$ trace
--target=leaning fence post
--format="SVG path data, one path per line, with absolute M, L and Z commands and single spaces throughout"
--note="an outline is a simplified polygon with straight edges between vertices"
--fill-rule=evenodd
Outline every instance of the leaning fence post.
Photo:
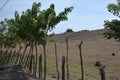
M 65 80 L 65 56 L 62 56 L 62 80 Z

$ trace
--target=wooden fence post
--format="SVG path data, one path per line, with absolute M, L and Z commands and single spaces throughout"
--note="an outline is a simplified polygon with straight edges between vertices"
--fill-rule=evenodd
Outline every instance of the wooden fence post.
M 102 80 L 106 80 L 105 77 L 105 73 L 104 66 L 102 66 L 99 68 L 101 79 Z
M 68 38 L 66 36 L 66 46 L 67 50 L 66 59 L 66 64 L 67 76 L 67 80 L 69 80 L 69 66 L 68 63 L 69 65 L 68 58 L 69 57 L 68 50 L 69 52 L 68 43 Z
M 42 53 L 39 57 L 39 79 L 42 80 Z
M 59 80 L 59 75 L 60 77 L 59 73 L 58 62 L 57 49 L 56 40 L 54 44 L 55 46 L 55 54 L 56 66 L 57 75 L 57 79 Z
M 81 69 L 81 80 L 84 80 L 84 70 L 83 67 L 84 69 L 83 64 L 82 52 L 81 47 L 83 43 L 83 42 L 82 40 L 79 46 L 80 56 Z
M 65 80 L 65 56 L 62 56 L 62 80 Z

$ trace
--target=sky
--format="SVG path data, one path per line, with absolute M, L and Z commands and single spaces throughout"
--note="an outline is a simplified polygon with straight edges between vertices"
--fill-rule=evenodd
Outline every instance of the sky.
M 55 9 L 57 13 L 58 13 L 64 10 L 64 8 L 72 6 L 74 7 L 73 11 L 68 15 L 68 20 L 63 22 L 61 22 L 57 25 L 56 26 L 54 30 L 49 33 L 54 33 L 52 32 L 59 34 L 57 33 L 62 33 L 66 31 L 67 28 L 68 30 L 68 28 L 73 30 L 73 31 L 90 30 L 102 29 L 104 28 L 103 24 L 104 26 L 104 21 L 107 20 L 118 19 L 118 18 L 114 16 L 110 13 L 107 10 L 107 5 L 111 3 L 117 4 L 116 3 L 117 0 L 0 0 L 0 21 L 3 20 L 5 19 L 3 18 L 14 18 L 14 12 L 17 11 L 21 14 L 21 12 L 31 8 L 33 2 L 41 2 L 42 6 L 41 5 L 41 10 L 48 8 L 52 3 L 55 4 Z

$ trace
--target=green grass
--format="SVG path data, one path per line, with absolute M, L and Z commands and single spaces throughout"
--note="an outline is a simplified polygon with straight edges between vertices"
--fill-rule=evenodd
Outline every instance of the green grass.
M 3 65 L 7 63 L 6 59 L 4 57 L 0 57 L 0 64 Z
M 99 69 L 98 69 L 95 67 L 91 67 L 87 68 L 84 68 L 84 76 L 85 80 L 91 80 L 89 79 L 93 80 L 91 79 L 96 80 L 100 79 Z M 70 80 L 76 79 L 77 80 L 81 79 L 81 69 L 80 65 L 69 65 L 69 74 Z M 57 78 L 57 74 L 56 69 L 55 61 L 51 59 L 47 58 L 47 75 L 53 78 Z M 62 75 L 61 68 L 61 64 L 59 64 L 59 69 L 60 77 L 61 79 L 61 73 Z M 61 63 L 60 61 L 59 63 Z
M 47 58 L 47 74 L 52 77 L 55 78 L 57 77 L 56 67 L 55 63 L 56 65 L 55 61 L 51 60 L 52 59 Z

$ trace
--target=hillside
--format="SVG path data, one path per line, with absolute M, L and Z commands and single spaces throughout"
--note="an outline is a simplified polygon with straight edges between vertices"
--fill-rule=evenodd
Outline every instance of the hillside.
M 59 65 L 59 70 L 61 70 L 61 59 L 63 55 L 66 56 L 66 45 L 65 38 L 68 37 L 69 37 L 68 43 L 69 47 L 69 59 L 70 75 L 71 80 L 79 80 L 80 78 L 81 72 L 80 68 L 79 49 L 78 45 L 79 45 L 81 40 L 83 40 L 82 50 L 84 66 L 85 74 L 85 80 L 100 80 L 100 76 L 99 71 L 97 67 L 95 67 L 95 63 L 98 61 L 99 61 L 105 66 L 106 78 L 108 80 L 119 80 L 120 78 L 120 62 L 120 42 L 113 40 L 108 40 L 103 37 L 103 33 L 107 31 L 108 30 L 101 29 L 100 30 L 86 31 L 73 32 L 67 33 L 58 34 L 55 36 L 57 40 L 57 47 L 58 59 L 60 66 Z M 54 52 L 55 48 L 53 43 L 51 43 L 47 45 L 47 50 L 48 62 L 49 64 L 51 63 L 48 68 L 49 71 L 51 75 L 55 74 L 55 56 Z M 116 55 L 117 56 L 112 56 L 112 53 L 115 53 Z M 49 68 L 51 69 L 50 71 Z
M 100 30 L 91 30 L 93 31 L 85 30 L 77 32 L 66 32 L 61 34 L 57 34 L 56 37 L 57 40 L 63 40 L 67 37 L 69 37 L 69 39 L 76 40 L 103 40 L 104 39 L 103 34 L 103 33 L 107 31 L 108 30 L 102 29 L 98 29 Z

